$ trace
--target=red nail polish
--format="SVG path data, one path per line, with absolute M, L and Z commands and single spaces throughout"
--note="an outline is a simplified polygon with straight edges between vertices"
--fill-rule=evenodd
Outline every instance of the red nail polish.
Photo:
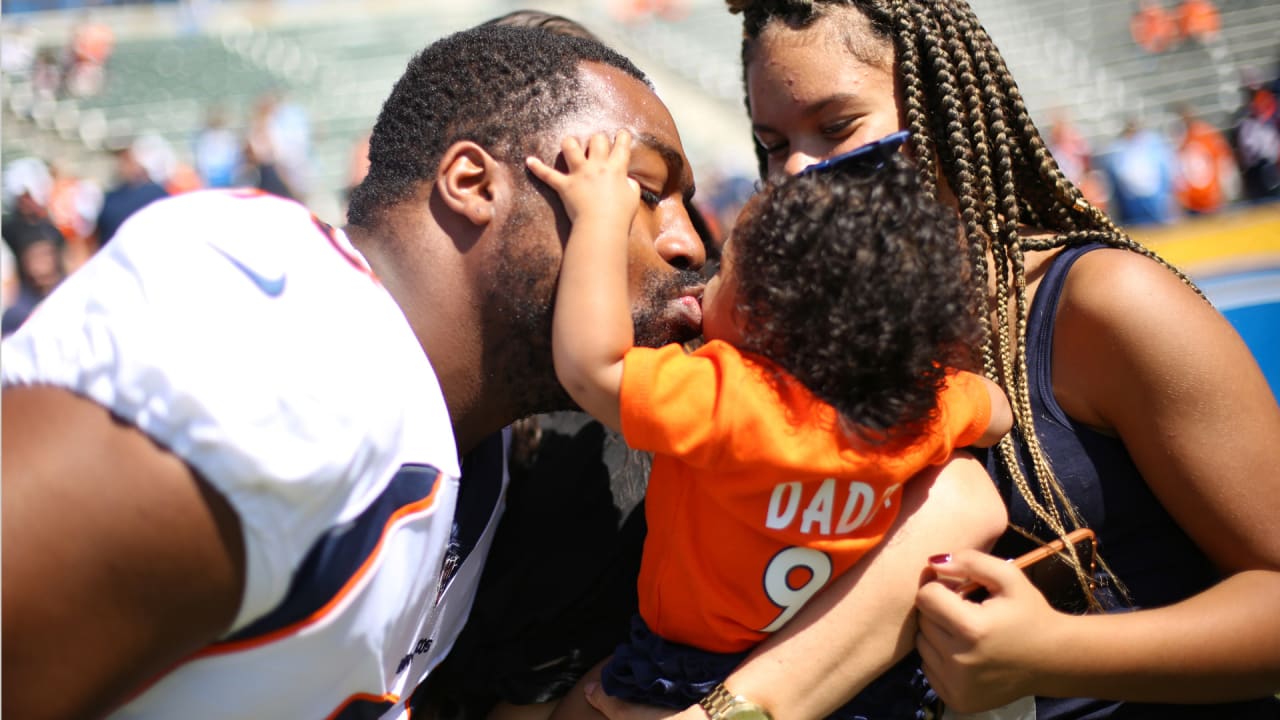
M 951 553 L 943 553 L 930 556 L 928 559 L 928 563 L 937 565 L 949 563 L 951 560 Z

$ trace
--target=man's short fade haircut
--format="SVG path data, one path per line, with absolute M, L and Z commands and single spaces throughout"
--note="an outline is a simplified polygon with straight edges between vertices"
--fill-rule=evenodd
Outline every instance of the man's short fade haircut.
M 617 68 L 649 85 L 648 79 L 630 60 L 596 41 L 535 28 L 483 25 L 442 38 L 415 56 L 394 86 L 377 119 L 369 141 L 369 172 L 360 185 L 353 189 L 348 208 L 348 223 L 367 227 L 378 223 L 380 211 L 407 199 L 420 183 L 433 177 L 444 151 L 457 141 L 475 141 L 500 160 L 515 163 L 532 153 L 558 121 L 585 107 L 580 69 L 582 63 L 593 62 Z

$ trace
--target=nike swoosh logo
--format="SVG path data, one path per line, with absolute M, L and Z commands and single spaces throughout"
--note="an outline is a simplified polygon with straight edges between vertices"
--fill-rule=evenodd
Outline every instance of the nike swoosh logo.
M 283 272 L 276 278 L 266 277 L 244 264 L 236 258 L 217 246 L 209 245 L 245 275 L 265 294 L 270 297 L 278 297 L 284 292 L 286 276 Z

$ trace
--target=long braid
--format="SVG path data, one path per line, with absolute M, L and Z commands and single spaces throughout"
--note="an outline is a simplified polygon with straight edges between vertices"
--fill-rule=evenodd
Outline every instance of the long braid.
M 1080 527 L 1085 524 L 1054 475 L 1034 427 L 1034 418 L 1031 412 L 1025 338 L 1028 313 L 1025 282 L 1024 253 L 1034 245 L 1018 233 L 1018 224 L 1005 222 L 1004 234 L 1012 251 L 1010 260 L 1014 263 L 1012 275 L 1016 282 L 1017 351 L 1015 357 L 1018 381 L 1012 385 L 1018 393 L 1016 415 L 1027 415 L 1031 421 L 1018 430 L 1030 458 L 1040 497 L 1049 500 L 1044 503 L 1028 503 L 1037 517 L 1064 540 L 1071 558 L 1073 568 L 1082 587 L 1090 588 L 1092 579 L 1077 557 L 1073 546 L 1065 541 L 1066 527 L 1057 508 L 1065 509 L 1072 526 Z M 1000 87 L 1010 88 L 1009 99 L 1017 124 L 1030 139 L 1024 144 L 1038 160 L 1040 178 L 1048 176 L 1053 183 L 1055 202 L 1046 203 L 1058 225 L 1069 231 L 1058 236 L 1069 235 L 1079 237 L 1075 215 L 1083 198 L 1077 189 L 1065 177 L 1035 131 L 1015 83 L 984 30 L 980 27 L 970 29 L 973 40 L 981 45 L 986 67 L 998 67 L 1000 83 L 986 82 L 985 89 L 992 98 L 993 130 L 1000 135 L 997 145 L 1001 173 L 1007 185 L 1012 185 L 1013 173 L 1012 144 L 1004 133 L 1003 104 L 997 99 Z M 998 449 L 1006 468 L 1018 483 L 1020 495 L 1028 496 L 1029 484 L 1017 460 L 1012 438 L 1005 438 Z M 1036 211 L 1037 204 L 1029 202 L 1025 205 L 1030 222 L 1037 226 L 1052 225 Z M 1100 560 L 1105 575 L 1116 590 L 1123 594 L 1127 591 L 1104 560 Z M 1021 195 L 1015 187 L 1002 201 L 1002 207 L 1017 206 Z M 1099 239 L 1115 234 L 1116 228 L 1105 215 L 1098 213 L 1110 226 L 1109 231 L 1088 233 Z M 1091 608 L 1100 609 L 1095 594 L 1087 593 Z M 1028 190 L 1043 187 L 1043 183 L 1030 180 Z M 970 11 L 965 13 L 977 25 L 977 20 Z
M 1063 174 L 1042 139 L 1006 63 L 973 11 L 963 0 L 726 0 L 731 11 L 744 14 L 744 74 L 752 42 L 775 20 L 795 29 L 809 27 L 833 8 L 853 8 L 869 19 L 872 32 L 894 47 L 906 126 L 912 133 L 911 146 L 929 188 L 936 188 L 935 166 L 956 196 L 969 247 L 975 291 L 994 303 L 995 328 L 987 315 L 983 319 L 987 335 L 982 352 L 983 370 L 1005 388 L 1013 408 L 1016 432 L 1026 451 L 1027 466 L 1020 460 L 1011 436 L 997 446 L 998 460 L 1038 519 L 1056 536 L 1084 523 L 1059 484 L 1037 435 L 1030 402 L 1025 339 L 1028 317 L 1025 253 L 1095 242 L 1141 254 L 1169 268 L 1183 283 L 1201 293 L 1185 274 L 1123 232 L 1104 212 L 1093 206 Z M 1022 228 L 1034 227 L 1049 234 L 1026 237 Z M 1083 583 L 1085 578 L 1078 562 L 1073 562 Z
M 911 133 L 911 145 L 918 163 L 922 169 L 935 166 L 937 157 L 932 135 L 927 129 L 928 116 L 926 93 L 920 78 L 921 56 L 914 37 L 917 31 L 915 18 L 904 10 L 899 2 L 893 6 L 894 22 L 899 28 L 896 39 L 899 66 L 902 70 L 906 127 Z M 929 194 L 937 195 L 937 178 L 935 173 L 921 171 L 922 186 Z
M 980 84 L 971 71 L 970 57 L 980 57 L 987 72 L 982 77 L 990 76 L 990 58 L 981 42 L 981 30 L 975 18 L 946 6 L 935 6 L 938 13 L 954 28 L 947 46 L 963 48 L 962 89 L 976 109 L 971 123 L 978 128 L 990 127 L 994 143 L 994 166 L 990 153 L 978 153 L 980 174 L 985 180 L 980 189 L 984 206 L 999 208 L 992 223 L 992 234 L 1002 239 L 1009 252 L 1001 254 L 1002 270 L 1006 261 L 1010 270 L 997 275 L 1003 291 L 997 294 L 1002 297 L 1012 296 L 1015 300 L 1015 338 L 1024 335 L 1027 321 L 1027 306 L 1025 300 L 1025 277 L 1021 247 L 1007 240 L 1016 235 L 1021 218 L 1017 187 L 1014 181 L 1014 163 L 1009 148 L 1006 125 L 998 87 L 990 82 Z M 1024 344 L 1007 342 L 1010 333 L 1002 333 L 1001 375 L 1002 385 L 1010 389 L 1010 400 L 1019 415 L 1031 417 L 1029 383 Z M 1065 535 L 1066 529 L 1055 503 L 1032 505 L 1033 512 L 1057 535 Z M 998 450 L 1013 469 L 1013 479 L 1023 493 L 1030 491 L 1027 479 L 1015 463 L 1013 438 L 1006 438 Z M 1037 478 L 1041 496 L 1052 496 L 1056 483 L 1046 483 L 1045 478 L 1053 478 L 1047 467 L 1037 467 L 1033 476 Z M 1033 429 L 1019 428 L 1025 443 L 1037 445 Z M 985 135 L 975 132 L 975 148 L 986 150 Z M 957 192 L 958 198 L 969 194 L 969 189 L 961 185 Z M 981 97 L 987 100 L 988 113 L 983 113 Z M 1033 450 L 1031 456 L 1034 465 L 1039 454 Z M 964 46 L 959 38 L 966 38 L 970 45 Z M 1014 283 L 1013 289 L 1007 286 L 1010 280 Z M 1007 318 L 1001 324 L 1007 326 Z
M 999 174 L 998 195 L 1000 214 L 997 218 L 1001 243 L 1009 247 L 1008 260 L 1011 269 L 1007 277 L 1014 281 L 1012 292 L 1016 302 L 1014 315 L 1016 327 L 1013 337 L 1020 339 L 1025 337 L 1029 313 L 1026 297 L 1024 248 L 1018 240 L 1018 229 L 1023 219 L 1019 188 L 1015 181 L 1015 162 L 1005 118 L 1005 106 L 997 82 L 983 82 L 983 94 L 989 100 L 990 124 L 994 138 L 996 170 Z M 1004 384 L 1012 389 L 1018 413 L 1032 419 L 1017 432 L 1028 449 L 1040 497 L 1057 497 L 1068 513 L 1073 525 L 1080 526 L 1082 522 L 1056 481 L 1035 432 L 1030 403 L 1030 384 L 1025 342 L 1017 341 L 1012 352 L 1012 375 Z M 965 29 L 965 34 L 983 59 L 984 78 L 990 78 L 993 61 L 990 42 L 976 17 L 968 12 L 957 12 L 956 23 Z M 1059 536 L 1066 535 L 1067 529 L 1058 510 L 1058 502 L 1032 505 L 1033 512 Z M 1000 450 L 1015 479 L 1025 488 L 1028 483 L 1018 463 L 1013 461 L 1013 438 L 1006 438 Z
M 964 103 L 943 101 L 947 123 L 945 131 L 950 139 L 947 147 L 956 148 L 953 176 L 947 178 L 951 184 L 965 189 L 957 193 L 963 225 L 969 244 L 971 266 L 976 274 L 981 274 L 983 282 L 974 284 L 979 309 L 987 305 L 986 259 L 991 247 L 990 235 L 981 225 L 985 212 L 984 205 L 989 197 L 992 181 L 989 164 L 984 161 L 988 148 L 982 117 L 981 99 L 971 82 L 973 68 L 972 57 L 959 39 L 952 39 L 945 46 L 946 50 L 934 65 L 936 81 L 940 87 L 956 86 L 962 90 Z M 984 334 L 982 351 L 983 369 L 989 378 L 998 379 L 999 365 L 990 340 L 991 336 L 990 317 L 984 312 L 983 320 Z M 936 21 L 923 24 L 913 41 L 929 48 L 939 45 L 933 41 L 941 29 Z M 912 17 L 903 5 L 899 5 L 905 17 Z M 977 193 L 971 190 L 976 183 Z
M 980 180 L 980 190 L 985 206 L 994 207 L 996 196 L 991 157 L 993 145 L 988 128 L 997 133 L 1003 121 L 998 103 L 992 96 L 990 85 L 983 85 L 980 92 L 974 92 L 978 85 L 977 78 L 988 76 L 990 72 L 989 61 L 980 48 L 969 47 L 976 65 L 977 77 L 967 73 L 960 78 L 969 92 L 972 109 L 972 124 L 975 135 L 975 154 L 978 164 Z M 976 229 L 969 232 L 971 251 L 976 254 L 970 259 L 975 269 L 987 270 L 988 257 L 993 256 L 993 237 L 998 234 L 998 227 L 994 233 L 979 225 Z M 990 360 L 985 369 L 989 377 L 1000 380 L 1003 367 L 1009 367 L 1003 360 L 998 364 L 995 360 L 995 352 L 988 336 L 984 356 Z M 985 296 L 990 279 L 985 279 L 975 290 Z M 1003 152 L 1003 143 L 995 143 L 996 152 Z M 1002 345 L 1008 346 L 1007 341 L 1002 339 Z M 980 238 L 980 242 L 975 242 L 973 238 Z

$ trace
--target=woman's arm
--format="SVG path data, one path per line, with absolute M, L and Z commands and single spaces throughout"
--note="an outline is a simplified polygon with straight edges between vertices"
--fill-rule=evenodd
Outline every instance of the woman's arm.
M 634 342 L 627 288 L 627 240 L 631 221 L 638 206 L 639 186 L 627 176 L 630 154 L 630 134 L 620 130 L 613 142 L 600 133 L 591 137 L 585 149 L 576 138 L 567 137 L 561 146 L 569 173 L 562 173 L 531 156 L 526 163 L 533 174 L 558 192 L 573 224 L 561 266 L 553 322 L 553 358 L 558 379 L 578 406 L 612 429 L 620 431 L 619 400 L 624 355 Z
M 1202 593 L 1167 607 L 1107 616 L 1074 617 L 1051 612 L 1018 574 L 1002 572 L 990 562 L 958 556 L 950 572 L 991 577 L 997 594 L 981 605 L 960 602 L 941 584 L 931 583 L 920 591 L 922 622 L 921 653 L 942 697 L 959 711 L 994 707 L 1011 698 L 1030 694 L 1169 702 L 1207 702 L 1267 696 L 1280 688 L 1280 515 L 1280 409 L 1247 347 L 1224 318 L 1164 268 L 1131 252 L 1098 251 L 1081 258 L 1071 272 L 1059 311 L 1054 346 L 1054 388 L 1060 403 L 1073 419 L 1121 437 L 1152 491 L 1178 524 L 1220 569 L 1224 580 Z
M 928 557 L 957 548 L 987 548 L 1006 529 L 1007 517 L 994 485 L 984 468 L 968 454 L 958 452 L 946 465 L 928 469 L 905 486 L 901 513 L 880 546 L 811 600 L 797 616 L 758 647 L 724 683 L 728 688 L 768 708 L 775 720 L 817 720 L 833 712 L 910 651 L 915 633 L 914 601 Z M 611 698 L 596 686 L 587 690 L 590 702 L 613 720 L 650 720 L 671 715 L 670 711 L 633 705 Z M 706 720 L 701 708 L 694 706 L 677 714 L 683 720 Z

